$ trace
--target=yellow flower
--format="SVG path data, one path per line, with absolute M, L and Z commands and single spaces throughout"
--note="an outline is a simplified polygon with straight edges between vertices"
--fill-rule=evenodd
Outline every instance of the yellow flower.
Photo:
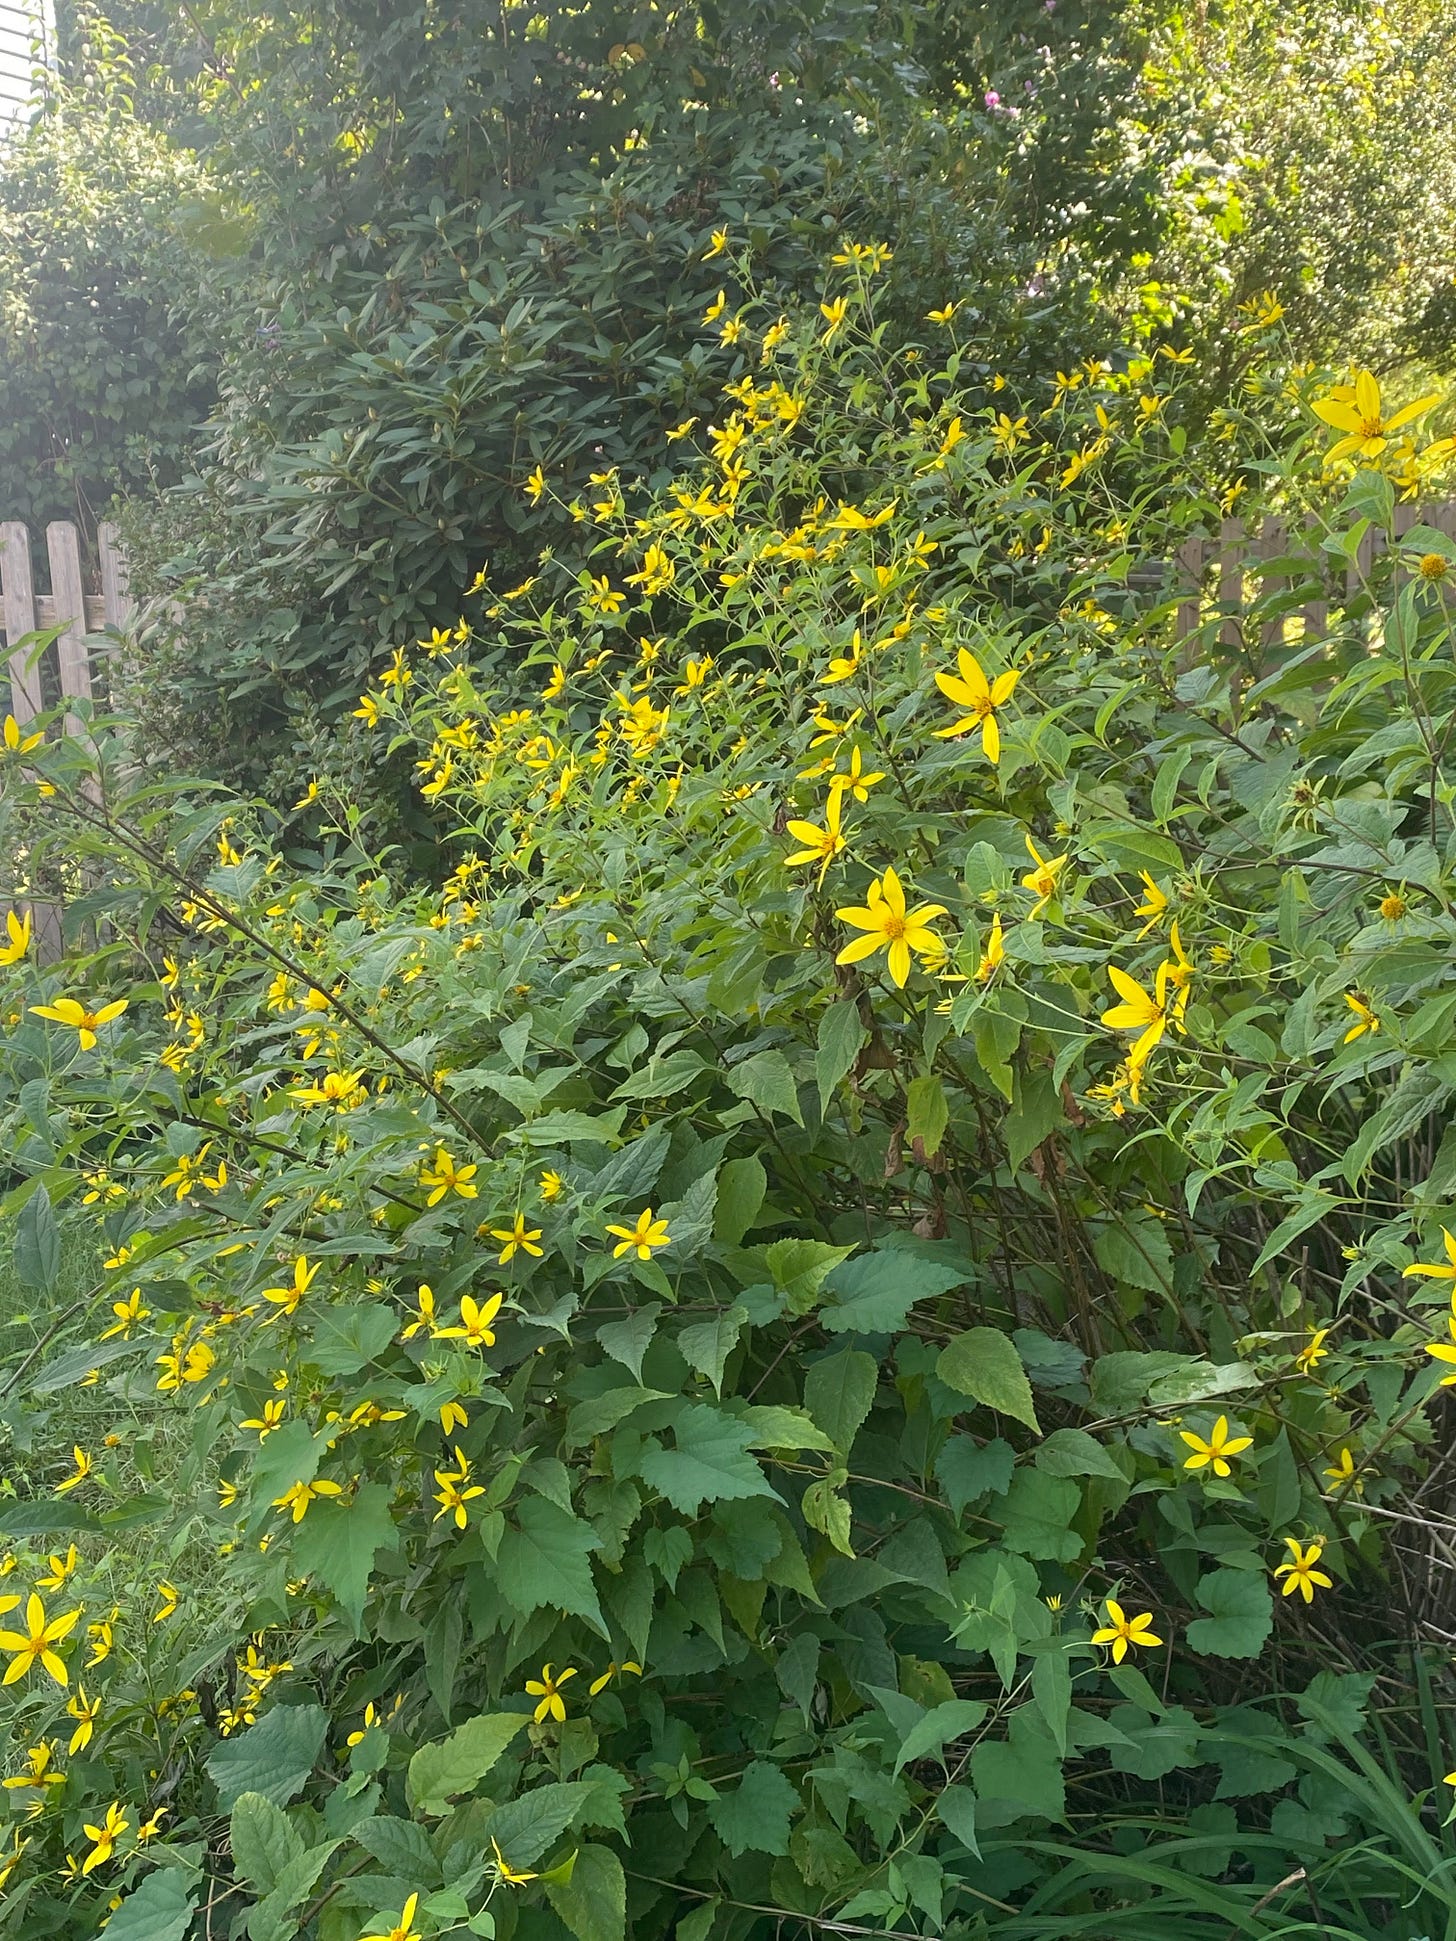
M 108 1807 L 102 1826 L 86 1824 L 83 1830 L 95 1845 L 81 1867 L 82 1875 L 87 1875 L 110 1858 L 119 1837 L 129 1829 L 130 1823 L 117 1801 Z
M 831 791 L 827 800 L 824 827 L 802 820 L 789 820 L 786 825 L 787 833 L 803 846 L 787 856 L 785 860 L 789 866 L 816 862 L 820 865 L 818 881 L 821 885 L 830 863 L 845 847 L 845 840 L 840 827 L 843 792 Z
M 1448 1327 L 1451 1338 L 1450 1342 L 1436 1342 L 1427 1344 L 1425 1351 L 1434 1358 L 1449 1364 L 1456 1364 L 1456 1306 L 1448 1317 Z M 1456 1386 L 1456 1367 L 1453 1367 L 1453 1372 L 1441 1378 L 1439 1386 Z
M 9 940 L 7 944 L 0 947 L 0 964 L 10 965 L 21 961 L 28 953 L 31 941 L 32 921 L 30 912 L 26 911 L 20 920 L 13 910 L 6 912 L 6 928 Z
M 87 1660 L 87 1668 L 91 1668 L 105 1661 L 113 1648 L 113 1620 L 101 1620 L 87 1626 L 90 1654 Z
M 282 1398 L 267 1400 L 263 1405 L 261 1416 L 242 1420 L 239 1426 L 244 1429 L 254 1429 L 258 1432 L 260 1444 L 265 1440 L 271 1432 L 280 1426 L 287 1409 L 287 1400 Z
M 157 1593 L 159 1600 L 159 1606 L 152 1619 L 153 1623 L 161 1623 L 170 1619 L 174 1614 L 178 1606 L 179 1594 L 174 1586 L 164 1579 L 157 1585 Z
M 670 428 L 665 434 L 668 441 L 673 442 L 677 441 L 688 435 L 697 421 L 697 417 L 691 417 Z
M 456 1398 L 441 1404 L 438 1413 L 442 1434 L 448 1436 L 469 1426 L 468 1413 Z
M 1440 553 L 1427 553 L 1420 557 L 1417 566 L 1418 576 L 1429 584 L 1443 579 L 1450 570 L 1450 560 Z
M 295 1258 L 291 1284 L 263 1289 L 263 1299 L 279 1307 L 280 1313 L 274 1319 L 294 1315 L 320 1269 L 322 1262 L 310 1264 L 304 1255 Z
M 491 1326 L 502 1304 L 503 1294 L 497 1293 L 479 1304 L 470 1296 L 462 1296 L 459 1304 L 461 1319 L 461 1325 L 435 1330 L 437 1339 L 462 1339 L 472 1347 L 487 1347 L 495 1345 L 496 1338 Z
M 987 983 L 1005 960 L 1004 939 L 1000 915 L 998 911 L 993 914 L 992 924 L 986 947 L 978 961 L 975 977 L 978 982 Z
M 362 720 L 368 729 L 376 726 L 380 718 L 381 711 L 378 699 L 371 694 L 367 693 L 361 697 L 359 706 L 352 713 L 352 717 Z
M 478 1170 L 475 1164 L 457 1167 L 451 1156 L 443 1146 L 437 1146 L 432 1163 L 420 1166 L 420 1183 L 429 1190 L 427 1206 L 432 1208 L 452 1192 L 463 1198 L 472 1199 L 478 1196 L 478 1188 L 472 1183 Z
M 848 305 L 848 297 L 841 296 L 829 302 L 821 302 L 819 308 L 828 326 L 821 338 L 821 342 L 826 345 L 832 340 L 843 324 L 847 313 Z
M 553 1666 L 548 1663 L 543 1666 L 539 1680 L 527 1680 L 525 1686 L 526 1694 L 540 1699 L 533 1716 L 538 1723 L 549 1718 L 563 1723 L 567 1717 L 565 1704 L 560 1694 L 560 1686 L 578 1674 L 573 1666 L 553 1676 Z
M 59 998 L 51 1005 L 30 1007 L 32 1014 L 57 1022 L 77 1031 L 80 1050 L 94 1049 L 100 1028 L 121 1015 L 128 1009 L 128 1000 L 116 1000 L 93 1011 L 86 1005 L 71 998 Z
M 419 1898 L 418 1893 L 411 1893 L 402 1910 L 400 1922 L 385 1933 L 360 1937 L 362 1941 L 422 1941 L 419 1932 L 412 1927 Z
M 1332 1580 L 1328 1575 L 1316 1568 L 1322 1556 L 1325 1545 L 1324 1538 L 1315 1538 L 1306 1547 L 1293 1537 L 1283 1539 L 1291 1553 L 1291 1559 L 1273 1570 L 1275 1578 L 1285 1578 L 1283 1593 L 1286 1597 L 1298 1591 L 1307 1603 L 1313 1602 L 1315 1587 L 1332 1587 Z
M 840 950 L 835 961 L 841 964 L 861 961 L 881 949 L 887 950 L 887 966 L 892 980 L 902 989 L 910 972 L 912 953 L 933 961 L 944 955 L 944 942 L 929 926 L 934 918 L 947 914 L 944 906 L 926 904 L 908 910 L 903 888 L 894 869 L 888 866 L 883 875 L 871 883 L 866 906 L 847 906 L 836 911 L 836 918 L 865 933 Z
M 65 1775 L 51 1766 L 55 1750 L 53 1743 L 46 1741 L 28 1748 L 22 1773 L 2 1781 L 6 1790 L 40 1789 L 65 1783 Z M 71 1751 L 77 1750 L 74 1739 Z
M 1230 1458 L 1252 1446 L 1253 1438 L 1248 1436 L 1237 1437 L 1229 1435 L 1229 1424 L 1226 1415 L 1221 1415 L 1216 1422 L 1210 1437 L 1206 1440 L 1187 1430 L 1180 1431 L 1181 1438 L 1195 1453 L 1184 1462 L 1184 1468 L 1192 1472 L 1210 1465 L 1216 1477 L 1225 1478 L 1231 1474 Z
M 941 308 L 932 310 L 927 313 L 927 319 L 939 325 L 948 324 L 952 319 L 958 306 L 953 300 Z
M 162 1820 L 170 1810 L 165 1807 L 159 1807 L 145 1821 L 140 1824 L 137 1830 L 137 1841 L 139 1845 L 145 1843 L 159 1832 Z
M 1164 1641 L 1151 1633 L 1152 1613 L 1146 1613 L 1127 1619 L 1120 1604 L 1108 1598 L 1105 1605 L 1109 1623 L 1092 1634 L 1092 1644 L 1110 1644 L 1114 1662 L 1120 1664 L 1131 1646 L 1159 1646 Z
M 1352 386 L 1342 385 L 1326 397 L 1313 401 L 1312 410 L 1323 423 L 1346 434 L 1327 452 L 1327 463 L 1336 463 L 1345 458 L 1375 459 L 1385 450 L 1390 434 L 1430 409 L 1438 401 L 1437 394 L 1428 395 L 1385 418 L 1378 382 L 1367 369 L 1356 372 Z
M 428 1284 L 420 1284 L 417 1294 L 417 1310 L 415 1318 L 401 1331 L 400 1340 L 405 1341 L 424 1331 L 434 1337 L 436 1329 L 436 1320 L 433 1291 Z
M 704 252 L 701 261 L 709 260 L 723 252 L 727 246 L 730 234 L 726 228 L 714 229 L 711 233 L 710 245 Z
M 292 1520 L 296 1525 L 302 1521 L 311 1502 L 320 1498 L 339 1497 L 343 1492 L 342 1486 L 336 1482 L 317 1478 L 314 1482 L 297 1481 L 277 1499 L 272 1499 L 272 1507 L 291 1510 Z
M 608 1225 L 605 1232 L 619 1239 L 619 1243 L 613 1250 L 613 1257 L 618 1258 L 634 1251 L 640 1260 L 649 1260 L 655 1250 L 664 1248 L 671 1244 L 667 1221 L 655 1217 L 650 1205 L 638 1215 L 634 1226 Z
M 835 772 L 831 775 L 828 786 L 831 798 L 848 794 L 861 803 L 867 802 L 869 789 L 885 778 L 883 771 L 864 773 L 861 748 L 856 744 L 852 750 L 848 770 Z
M 989 680 L 976 658 L 963 647 L 958 654 L 959 678 L 939 671 L 935 677 L 937 686 L 951 700 L 969 712 L 945 729 L 936 730 L 936 738 L 954 738 L 980 727 L 984 755 L 993 766 L 999 762 L 1000 732 L 997 711 L 1010 697 L 1020 678 L 1019 669 L 1010 669 Z
M 1373 1034 L 1381 1029 L 1381 1021 L 1367 1002 L 1354 992 L 1346 992 L 1345 1003 L 1355 1015 L 1356 1021 L 1345 1034 L 1342 1042 L 1346 1044 L 1356 1040 L 1367 1032 Z
M 1141 942 L 1157 924 L 1168 907 L 1169 899 L 1148 872 L 1138 872 L 1145 891 L 1144 900 L 1135 907 L 1134 915 L 1147 919 L 1137 938 Z
M 55 1486 L 55 1494 L 64 1494 L 76 1488 L 91 1476 L 93 1469 L 92 1460 L 79 1445 L 73 1445 L 74 1472 Z
M 518 1251 L 534 1257 L 542 1257 L 543 1249 L 535 1244 L 541 1237 L 542 1229 L 528 1229 L 524 1215 L 518 1211 L 510 1229 L 489 1229 L 491 1237 L 504 1243 L 497 1264 L 507 1264 Z
M 539 462 L 529 475 L 524 490 L 529 501 L 533 506 L 539 502 L 546 489 L 546 478 Z
M 7 753 L 27 753 L 44 742 L 44 734 L 39 730 L 27 736 L 23 734 L 13 714 L 6 714 L 3 726 L 3 745 Z
M 58 1685 L 65 1687 L 69 1684 L 66 1668 L 54 1647 L 69 1634 L 81 1615 L 79 1608 L 48 1620 L 41 1598 L 32 1591 L 25 1606 L 25 1632 L 0 1630 L 0 1649 L 13 1654 L 0 1685 L 14 1684 L 38 1663 Z M 0 1610 L 14 1608 L 20 1600 L 9 1598 L 0 1601 Z
M 1059 876 L 1068 859 L 1066 854 L 1054 857 L 1043 857 L 1029 835 L 1023 839 L 1035 867 L 1020 879 L 1021 886 L 1031 891 L 1037 899 L 1030 913 L 1033 918 L 1040 916 L 1057 892 Z
M 1442 1232 L 1444 1248 L 1447 1258 L 1445 1263 L 1413 1263 L 1403 1270 L 1403 1278 L 1424 1277 L 1450 1280 L 1456 1283 L 1456 1236 L 1443 1227 Z M 1456 1301 L 1456 1288 L 1453 1288 L 1453 1301 Z
M 1347 1447 L 1342 1447 L 1334 1464 L 1325 1468 L 1323 1474 L 1336 1489 L 1344 1490 L 1353 1487 L 1357 1494 L 1363 1493 L 1363 1478 L 1358 1475 L 1351 1450 Z
M 1128 1060 L 1137 1067 L 1143 1065 L 1166 1031 L 1169 1020 L 1166 966 L 1159 966 L 1154 994 L 1149 993 L 1129 975 L 1117 967 L 1108 965 L 1108 975 L 1121 1001 L 1101 1014 L 1101 1022 L 1111 1030 L 1134 1030 L 1140 1034 L 1131 1048 Z
M 546 1203 L 553 1203 L 561 1197 L 565 1189 L 565 1183 L 559 1172 L 554 1169 L 545 1169 L 542 1174 L 538 1183 L 541 1200 Z
M 703 319 L 704 327 L 717 321 L 726 307 L 726 292 L 721 288 L 716 297 L 706 308 Z
M 49 1574 L 35 1579 L 39 1589 L 60 1590 L 77 1568 L 79 1558 L 76 1545 L 71 1543 L 64 1558 L 52 1553 L 49 1558 Z
M 78 1722 L 68 1745 L 68 1754 L 73 1757 L 90 1743 L 101 1709 L 101 1698 L 88 1699 L 83 1686 L 78 1686 L 76 1694 L 67 1703 L 66 1712 Z
M 498 1876 L 501 1882 L 512 1885 L 519 1885 L 527 1883 L 538 1878 L 537 1874 L 533 1872 L 516 1870 L 507 1863 L 497 1843 L 492 1836 L 491 1843 L 495 1859 L 495 1864 Z
M 625 1661 L 620 1664 L 613 1662 L 609 1664 L 605 1671 L 590 1684 L 589 1695 L 594 1696 L 598 1694 L 610 1684 L 614 1678 L 621 1674 L 632 1673 L 640 1678 L 642 1674 L 642 1667 L 634 1661 Z
M 1329 1327 L 1321 1327 L 1314 1330 L 1309 1340 L 1295 1357 L 1296 1368 L 1302 1373 L 1309 1375 L 1313 1373 L 1319 1361 L 1327 1357 L 1330 1351 L 1322 1345 L 1330 1332 Z
M 437 1521 L 447 1514 L 451 1514 L 458 1529 L 466 1530 L 468 1521 L 466 1503 L 485 1494 L 483 1486 L 469 1485 L 471 1465 L 457 1445 L 454 1452 L 458 1466 L 456 1471 L 434 1470 L 435 1481 L 441 1486 L 435 1498 L 441 1506 L 433 1520 Z

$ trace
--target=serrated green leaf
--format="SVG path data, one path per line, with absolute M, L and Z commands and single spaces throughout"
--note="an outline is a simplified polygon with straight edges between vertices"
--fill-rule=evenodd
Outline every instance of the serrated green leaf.
M 690 1367 L 707 1378 L 721 1397 L 724 1368 L 748 1319 L 747 1309 L 736 1304 L 704 1321 L 683 1328 L 677 1338 L 677 1346 Z
M 261 1793 L 249 1792 L 240 1795 L 233 1807 L 230 1822 L 230 1842 L 236 1873 L 264 1894 L 271 1892 L 284 1868 L 305 1852 L 304 1842 L 278 1805 Z
M 800 1805 L 798 1790 L 771 1761 L 759 1759 L 749 1764 L 736 1788 L 721 1792 L 707 1804 L 707 1817 L 731 1854 L 737 1856 L 749 1851 L 781 1856 L 789 1852 L 789 1821 Z
M 451 1798 L 473 1790 L 498 1761 L 528 1721 L 525 1713 L 481 1715 L 467 1721 L 446 1739 L 419 1748 L 411 1758 L 408 1771 L 408 1796 L 417 1810 L 434 1816 L 445 1812 Z
M 828 1333 L 889 1333 L 903 1330 L 911 1308 L 964 1283 L 974 1271 L 970 1265 L 958 1266 L 893 1248 L 882 1248 L 849 1260 L 834 1269 L 820 1313 L 821 1323 Z
M 391 1491 L 382 1483 L 361 1483 L 351 1499 L 324 1500 L 310 1505 L 296 1541 L 296 1552 L 309 1573 L 317 1576 L 335 1595 L 358 1632 L 371 1573 L 378 1552 L 397 1549 L 398 1535 L 390 1510 Z
M 807 1410 L 840 1454 L 846 1457 L 872 1406 L 878 1383 L 878 1365 L 873 1357 L 861 1350 L 845 1350 L 822 1358 L 807 1371 L 804 1383 L 804 1400 Z
M 1052 1432 L 1038 1447 L 1035 1456 L 1036 1466 L 1054 1475 L 1070 1477 L 1089 1475 L 1103 1476 L 1118 1481 L 1125 1481 L 1124 1473 L 1104 1448 L 1086 1431 L 1072 1426 Z
M 914 1723 L 902 1739 L 893 1770 L 898 1773 L 908 1764 L 921 1759 L 939 1757 L 945 1745 L 977 1728 L 987 1716 L 988 1706 L 980 1701 L 951 1699 L 940 1702 Z
M 486 1824 L 486 1837 L 496 1842 L 508 1863 L 514 1867 L 527 1867 L 540 1858 L 586 1809 L 598 1789 L 592 1780 L 546 1783 L 497 1808 Z
M 1210 1616 L 1193 1620 L 1184 1633 L 1189 1648 L 1201 1654 L 1230 1658 L 1258 1657 L 1273 1628 L 1273 1606 L 1268 1586 L 1262 1577 L 1251 1571 L 1222 1568 L 1200 1577 L 1196 1590 L 1197 1601 Z
M 620 1860 L 606 1847 L 590 1845 L 579 1848 L 569 1881 L 546 1884 L 547 1897 L 560 1920 L 579 1941 L 624 1941 L 626 1926 L 626 1881 Z
M 755 1054 L 727 1071 L 726 1082 L 735 1096 L 750 1102 L 771 1117 L 776 1114 L 803 1126 L 797 1086 L 791 1066 L 782 1050 L 770 1049 Z
M 751 1426 L 704 1403 L 685 1404 L 673 1421 L 674 1448 L 668 1449 L 653 1440 L 639 1459 L 638 1473 L 682 1514 L 695 1517 L 704 1503 L 760 1496 L 778 1499 L 755 1459 L 747 1452 L 756 1438 Z
M 853 1000 L 842 1000 L 829 1006 L 822 1017 L 818 1028 L 815 1073 L 822 1113 L 827 1113 L 830 1100 L 839 1084 L 852 1067 L 868 1035 L 861 1018 L 858 1003 Z
M 727 1246 L 738 1246 L 753 1225 L 762 1207 L 767 1192 L 767 1176 L 761 1161 L 755 1155 L 727 1161 L 721 1168 L 718 1176 L 713 1237 Z
M 107 1941 L 183 1941 L 189 1932 L 198 1901 L 186 1874 L 177 1868 L 160 1867 L 145 1878 L 110 1917 L 105 1930 Z
M 913 1146 L 917 1144 L 927 1157 L 933 1156 L 940 1147 L 949 1120 L 949 1109 L 939 1077 L 932 1072 L 912 1079 L 907 1089 L 907 1135 Z
M 952 1339 L 941 1352 L 936 1363 L 936 1376 L 955 1391 L 1023 1423 L 1040 1434 L 1030 1383 L 1014 1343 L 997 1329 L 977 1326 Z
M 589 1559 L 592 1553 L 602 1547 L 602 1540 L 588 1524 L 543 1497 L 526 1497 L 515 1510 L 515 1523 L 507 1525 L 498 1550 L 496 1578 L 503 1596 L 520 1615 L 525 1616 L 545 1607 L 587 1619 L 604 1638 L 606 1634 Z
M 223 1809 L 228 1811 L 246 1792 L 257 1792 L 280 1807 L 302 1790 L 323 1748 L 328 1730 L 328 1716 L 318 1705 L 278 1705 L 243 1732 L 216 1745 L 207 1761 L 207 1769 L 216 1784 Z

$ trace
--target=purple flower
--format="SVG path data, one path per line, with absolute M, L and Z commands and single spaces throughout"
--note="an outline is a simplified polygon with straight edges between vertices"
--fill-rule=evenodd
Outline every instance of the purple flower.
M 999 108 L 1001 100 L 999 93 L 993 89 L 988 89 L 984 95 L 984 105 L 990 111 Z

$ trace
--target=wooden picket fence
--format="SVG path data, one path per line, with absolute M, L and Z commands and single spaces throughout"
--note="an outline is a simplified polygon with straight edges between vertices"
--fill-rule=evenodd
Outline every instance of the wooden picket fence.
M 69 522 L 53 522 L 45 529 L 43 554 L 48 569 L 49 591 L 37 592 L 31 532 L 22 522 L 0 523 L 0 617 L 7 650 L 11 711 L 22 728 L 46 707 L 59 701 L 92 698 L 100 670 L 94 667 L 98 644 L 94 637 L 106 630 L 119 637 L 133 616 L 126 566 L 114 526 L 105 523 L 98 529 L 94 590 L 88 586 L 79 531 Z M 53 646 L 42 656 L 17 644 L 26 636 L 59 625 L 62 629 Z

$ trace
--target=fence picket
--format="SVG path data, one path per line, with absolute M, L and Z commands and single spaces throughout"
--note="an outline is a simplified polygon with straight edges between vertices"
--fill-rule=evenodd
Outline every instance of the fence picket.
M 0 525 L 0 598 L 7 641 L 12 644 L 37 628 L 28 528 L 16 521 Z M 8 661 L 12 712 L 22 728 L 43 709 L 40 665 L 28 665 L 29 653 L 12 648 Z
M 68 700 L 89 700 L 92 693 L 90 659 L 86 644 L 87 624 L 85 594 L 77 529 L 67 522 L 52 522 L 45 530 L 51 577 L 55 623 L 64 625 L 56 645 L 63 696 Z M 81 725 L 75 714 L 67 712 L 67 733 L 78 733 Z

